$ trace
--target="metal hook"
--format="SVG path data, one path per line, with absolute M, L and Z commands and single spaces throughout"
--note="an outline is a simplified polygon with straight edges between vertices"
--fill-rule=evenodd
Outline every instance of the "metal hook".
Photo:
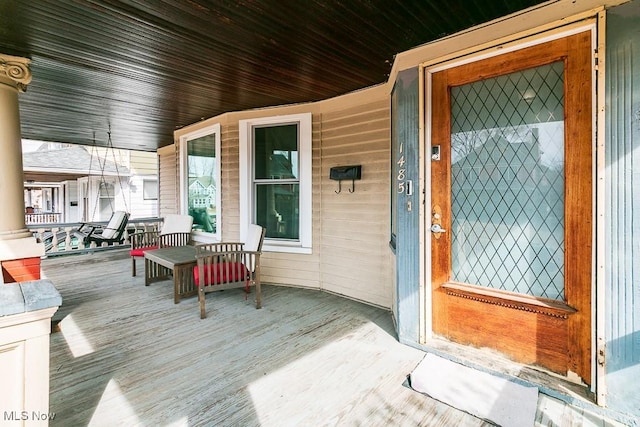
M 349 190 L 348 188 L 349 193 L 354 193 L 355 191 L 355 180 L 352 180 L 352 186 Z M 337 191 L 335 191 L 336 194 L 340 194 L 342 190 L 341 187 L 341 180 L 338 180 L 338 186 L 339 186 Z

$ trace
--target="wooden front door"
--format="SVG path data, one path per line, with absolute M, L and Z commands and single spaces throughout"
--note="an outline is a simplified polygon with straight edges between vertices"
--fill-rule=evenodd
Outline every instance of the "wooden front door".
M 431 77 L 431 158 L 432 203 L 427 226 L 432 238 L 433 332 L 459 343 L 495 349 L 522 363 L 540 366 L 575 379 L 575 374 L 587 384 L 591 382 L 592 190 L 592 56 L 591 31 L 580 33 L 485 59 L 428 73 Z

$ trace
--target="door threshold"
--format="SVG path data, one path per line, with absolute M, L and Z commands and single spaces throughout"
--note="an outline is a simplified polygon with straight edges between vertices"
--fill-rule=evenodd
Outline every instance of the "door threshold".
M 420 349 L 475 369 L 510 379 L 521 384 L 538 387 L 539 391 L 547 395 L 573 405 L 590 409 L 600 408 L 595 402 L 595 396 L 586 384 L 579 384 L 567 378 L 540 367 L 520 364 L 509 359 L 503 354 L 488 348 L 477 348 L 452 342 L 440 337 L 434 337 L 419 345 Z

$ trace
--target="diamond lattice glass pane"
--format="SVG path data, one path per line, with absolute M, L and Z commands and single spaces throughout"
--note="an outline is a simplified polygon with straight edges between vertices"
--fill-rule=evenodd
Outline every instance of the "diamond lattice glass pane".
M 556 300 L 564 300 L 564 147 L 563 62 L 552 64 L 452 88 L 451 162 L 452 194 L 452 280 Z

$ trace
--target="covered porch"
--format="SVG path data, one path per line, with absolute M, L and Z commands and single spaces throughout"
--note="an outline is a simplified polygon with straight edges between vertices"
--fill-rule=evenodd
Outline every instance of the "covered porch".
M 197 298 L 188 298 L 174 305 L 170 282 L 160 282 L 145 288 L 142 276 L 131 277 L 127 250 L 44 259 L 42 265 L 43 276 L 55 282 L 65 302 L 53 318 L 50 365 L 52 426 L 81 425 L 155 425 L 178 426 L 220 425 L 380 425 L 479 426 L 491 424 L 417 393 L 404 385 L 406 378 L 426 354 L 422 351 L 399 343 L 390 311 L 317 290 L 268 285 L 263 287 L 263 309 L 255 310 L 251 294 L 246 300 L 241 289 L 208 294 L 210 315 L 204 320 L 199 320 Z M 573 406 L 540 393 L 536 421 L 539 426 L 610 426 L 619 424 L 606 418 L 607 414 L 595 406 L 578 402 Z
M 273 227 L 263 260 L 263 282 L 289 285 L 266 287 L 262 312 L 232 292 L 211 296 L 212 315 L 200 322 L 190 300 L 172 305 L 169 285 L 145 288 L 140 280 L 128 276 L 127 255 L 101 254 L 43 260 L 42 273 L 59 287 L 65 303 L 54 319 L 51 364 L 51 412 L 57 414 L 51 424 L 122 424 L 203 425 L 216 424 L 450 424 L 482 423 L 415 394 L 401 384 L 427 351 L 440 352 L 480 370 L 502 373 L 542 386 L 537 417 L 539 425 L 605 424 L 604 416 L 638 417 L 638 315 L 636 270 L 638 254 L 633 238 L 638 210 L 636 197 L 637 117 L 633 88 L 638 74 L 625 38 L 636 33 L 639 0 L 561 0 L 515 4 L 427 36 L 426 32 L 404 46 L 383 48 L 396 32 L 374 24 L 374 35 L 354 37 L 334 30 L 354 27 L 350 18 L 309 40 L 297 32 L 265 33 L 264 43 L 228 32 L 236 11 L 208 9 L 208 2 L 187 2 L 197 8 L 188 12 L 179 7 L 141 11 L 125 2 L 62 2 L 63 7 L 17 7 L 6 16 L 25 16 L 15 34 L 34 34 L 34 40 L 2 40 L 0 63 L 1 196 L 9 208 L 0 212 L 0 261 L 16 269 L 33 264 L 38 273 L 44 250 L 25 223 L 20 137 L 45 138 L 79 144 L 114 131 L 114 147 L 134 147 L 157 153 L 159 215 L 189 212 L 190 155 L 200 153 L 198 143 L 205 141 L 216 186 L 201 181 L 203 191 L 217 199 L 196 200 L 216 226 L 193 231 L 194 241 L 242 240 L 251 220 Z M 571 244 L 556 251 L 571 271 L 561 282 L 572 286 L 558 292 L 564 311 L 541 311 L 530 299 L 514 307 L 504 293 L 473 294 L 470 287 L 450 287 L 450 240 L 437 247 L 439 234 L 453 231 L 449 198 L 452 139 L 446 130 L 451 110 L 445 88 L 468 84 L 454 79 L 432 90 L 435 74 L 491 59 L 497 77 L 507 73 L 501 62 L 523 65 L 510 54 L 543 45 L 530 68 L 545 67 L 552 41 L 582 39 L 576 73 L 557 87 L 575 98 L 557 111 L 573 113 L 562 138 L 562 147 L 581 147 L 580 156 L 566 150 L 571 179 L 562 193 L 570 196 L 562 211 L 572 214 L 563 234 Z M 83 49 L 49 50 L 47 32 L 62 27 L 61 40 L 90 22 L 102 22 L 105 37 L 86 38 Z M 372 14 L 415 32 L 437 16 L 427 1 L 402 10 L 419 20 L 402 25 L 385 5 Z M 362 180 L 345 193 L 331 178 L 331 169 L 348 165 L 362 167 Z M 528 368 L 508 363 L 481 347 L 495 344 L 523 351 Z M 66 88 L 70 63 L 77 82 L 89 82 L 89 90 L 66 90 L 73 98 L 43 96 L 47 87 Z M 294 129 L 297 150 L 265 137 L 280 128 Z M 287 152 L 291 174 L 265 174 L 269 161 Z M 177 63 L 177 51 L 186 52 L 193 78 L 166 73 Z M 483 329 L 483 343 L 474 344 L 475 332 L 454 338 L 449 325 Z M 335 56 L 308 48 L 341 46 L 346 40 L 365 41 Z M 124 35 L 131 34 L 114 58 L 104 42 Z M 373 23 L 362 11 L 370 2 L 354 2 L 353 14 L 335 13 Z M 227 67 L 218 67 L 229 44 L 241 55 Z M 211 27 L 226 35 L 221 50 L 206 50 L 202 40 L 221 41 Z M 526 139 L 508 140 L 509 145 L 525 143 L 540 152 L 535 131 Z M 352 76 L 364 76 L 384 62 L 376 77 L 355 83 Z M 74 105 L 66 121 L 57 116 L 58 105 Z M 532 378 L 534 367 L 543 365 L 555 373 Z M 304 61 L 271 61 L 273 51 Z M 534 98 L 514 90 L 518 104 L 527 104 Z M 197 72 L 201 70 L 225 70 L 224 78 Z M 559 335 L 553 325 L 560 318 L 569 318 Z M 481 305 L 484 318 L 463 310 Z M 257 50 L 235 49 L 240 39 Z M 105 109 L 104 93 L 118 94 Z M 290 49 L 290 39 L 300 39 L 301 50 Z M 269 7 L 255 11 L 272 21 Z M 487 160 L 481 170 L 501 170 Z M 540 317 L 546 319 L 544 333 L 537 333 Z M 158 59 L 141 68 L 140 57 Z M 141 31 L 128 31 L 136 21 L 143 24 Z M 193 43 L 186 43 L 183 34 L 194 34 Z M 321 34 L 337 34 L 332 44 Z M 478 72 L 473 82 L 490 80 Z M 103 51 L 94 63 L 83 60 Z M 138 87 L 141 93 L 114 90 Z M 558 50 L 557 64 L 568 57 Z M 443 336 L 468 345 L 452 345 Z M 245 35 L 246 24 L 233 27 Z M 513 325 L 522 325 L 518 340 Z M 434 120 L 433 111 L 448 112 Z M 562 403 L 546 397 L 563 395 Z M 521 313 L 535 313 L 522 322 Z M 612 100 L 634 100 L 616 105 Z M 101 88 L 92 82 L 110 82 Z

